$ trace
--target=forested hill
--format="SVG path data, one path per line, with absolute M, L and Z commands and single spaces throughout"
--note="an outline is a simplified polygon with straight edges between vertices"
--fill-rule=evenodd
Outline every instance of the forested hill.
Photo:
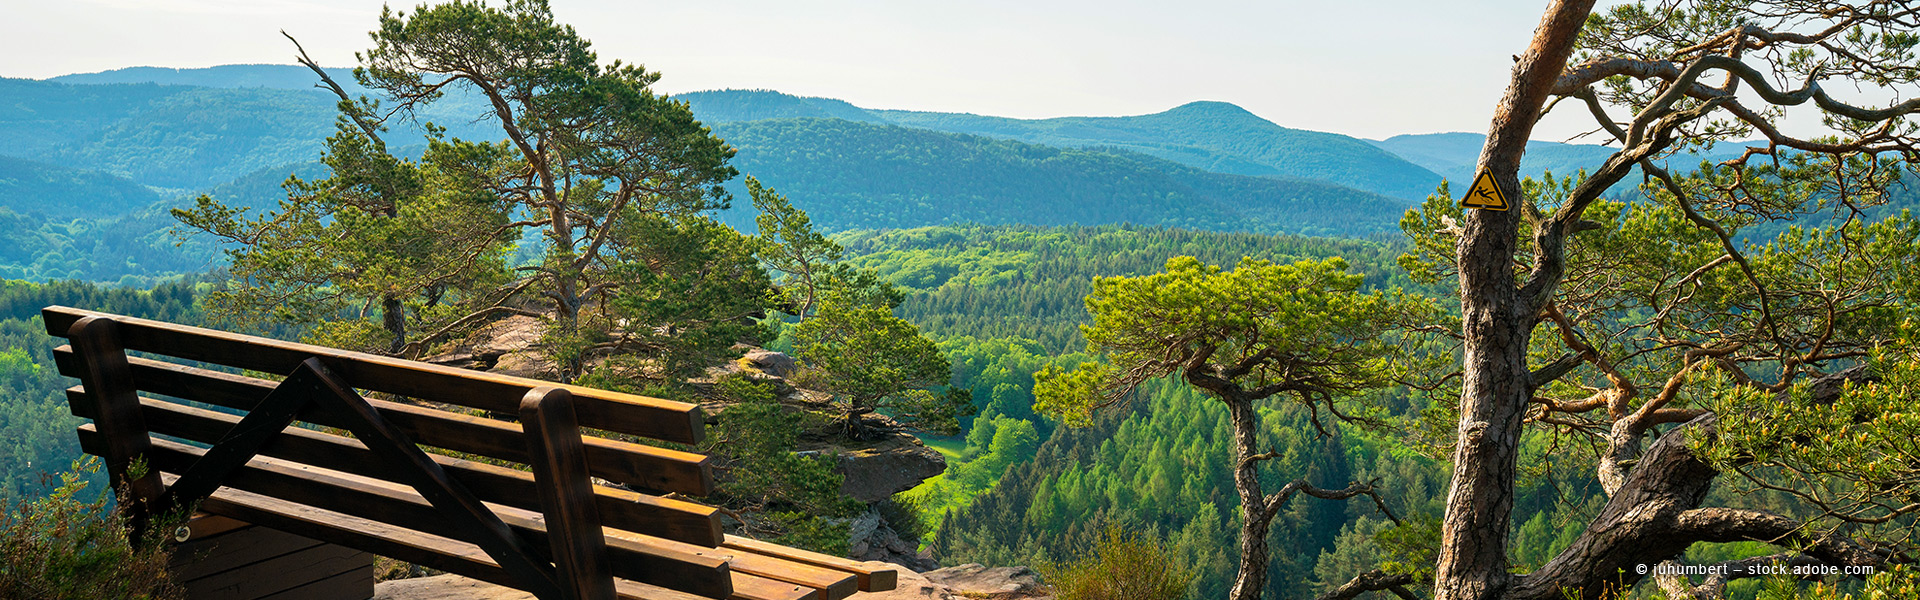
M 802 118 L 719 124 L 714 131 L 739 150 L 735 166 L 782 191 L 824 227 L 832 229 L 913 227 L 957 223 L 1060 225 L 1129 223 L 1224 231 L 1251 231 L 1356 236 L 1392 231 L 1408 202 L 1311 180 L 1248 177 L 1209 172 L 1142 155 L 1125 152 L 1078 150 L 836 119 Z M 751 207 L 738 207 L 725 219 L 736 227 L 751 228 Z
M 0 154 L 75 168 L 101 171 L 176 194 L 218 185 L 261 169 L 318 159 L 323 139 L 334 132 L 336 98 L 329 92 L 264 88 L 223 89 L 145 84 L 74 85 L 18 79 L 0 79 L 0 95 L 9 101 L 0 107 Z M 433 120 L 453 126 L 453 135 L 494 137 L 483 128 L 469 124 L 472 117 L 436 112 Z M 398 122 L 390 141 L 402 145 L 416 143 L 420 130 Z
M 850 121 L 874 123 L 892 123 L 870 111 L 838 99 L 795 96 L 769 90 L 719 90 L 691 92 L 674 96 L 678 100 L 685 101 L 703 122 L 713 125 L 761 120 L 811 117 L 844 119 Z
M 1214 232 L 1137 226 L 1055 227 L 973 225 L 882 231 L 862 230 L 842 233 L 835 239 L 845 247 L 851 264 L 873 270 L 910 293 L 900 309 L 903 316 L 939 337 L 1020 338 L 1032 340 L 1053 354 L 1077 351 L 1083 346 L 1079 325 L 1088 319 L 1082 300 L 1090 290 L 1093 277 L 1143 275 L 1159 271 L 1171 256 L 1193 256 L 1209 264 L 1230 266 L 1245 256 L 1283 263 L 1341 255 L 1353 271 L 1365 275 L 1368 288 L 1396 287 L 1432 294 L 1446 290 L 1420 288 L 1394 262 L 1403 249 L 1400 244 L 1352 239 Z
M 1393 136 L 1384 140 L 1368 140 L 1369 143 L 1437 173 L 1454 182 L 1465 182 L 1472 178 L 1485 138 L 1484 134 L 1454 132 L 1444 133 Z M 1581 169 L 1591 171 L 1601 165 L 1617 148 L 1593 144 L 1575 144 L 1536 140 L 1528 142 L 1519 173 L 1521 177 L 1536 177 L 1547 171 L 1559 176 L 1569 176 Z M 1669 159 L 1665 162 L 1670 168 L 1685 171 L 1694 169 L 1701 160 L 1719 161 L 1738 156 L 1743 150 L 1743 145 L 1723 145 L 1710 151 L 1686 153 Z M 1640 178 L 1636 171 L 1622 182 L 1636 186 Z
M 215 185 L 261 168 L 318 158 L 318 142 L 332 131 L 333 107 L 320 92 L 261 89 L 220 90 L 147 84 L 75 85 L 0 78 L 0 95 L 9 101 L 0 110 L 0 153 L 68 167 L 108 172 L 151 187 L 182 191 Z
M 1232 577 L 1235 498 L 1229 459 L 1233 440 L 1223 406 L 1175 383 L 1157 380 L 1139 388 L 1140 401 L 1131 410 L 1103 412 L 1091 429 L 1059 427 L 1033 413 L 1033 372 L 1048 363 L 1070 367 L 1085 357 L 1079 325 L 1089 320 L 1082 301 L 1095 277 L 1158 273 L 1171 256 L 1192 255 L 1209 264 L 1231 265 L 1245 255 L 1284 263 L 1342 255 L 1368 288 L 1414 287 L 1395 264 L 1399 243 L 1121 226 L 1080 227 L 970 226 L 847 232 L 837 236 L 854 265 L 873 269 L 910 292 L 898 312 L 938 339 L 954 367 L 955 383 L 970 388 L 981 411 L 945 473 L 908 493 L 937 532 L 928 547 L 946 563 L 1027 564 L 1069 556 L 1108 525 L 1148 534 L 1199 576 L 1191 598 L 1223 598 Z M 1302 475 L 1316 481 L 1366 481 L 1378 477 L 1394 483 L 1384 497 L 1399 514 L 1436 514 L 1447 472 L 1429 459 L 1387 456 L 1394 449 L 1356 435 L 1316 439 L 1301 406 L 1276 402 L 1259 435 L 1282 453 L 1269 470 L 1269 490 Z M 1355 554 L 1386 521 L 1368 503 L 1294 502 L 1278 521 L 1268 599 L 1301 600 L 1318 596 L 1374 562 Z M 1528 494 L 1521 499 L 1522 514 L 1532 518 L 1543 502 Z
M 10 157 L 0 156 L 0 209 L 19 214 L 38 214 L 46 217 L 67 219 L 104 213 L 115 214 L 131 212 L 148 206 L 162 199 L 161 195 L 128 179 L 110 174 Z M 85 202 L 46 202 L 49 197 L 71 197 L 84 198 Z
M 966 114 L 867 109 L 840 100 L 794 96 L 766 90 L 718 90 L 675 95 L 689 104 L 703 121 L 712 124 L 795 117 L 824 117 L 978 135 L 1053 146 L 1125 148 L 1207 171 L 1246 175 L 1276 175 L 1321 180 L 1415 202 L 1435 188 L 1441 176 L 1358 139 L 1338 134 L 1285 128 L 1226 102 L 1194 102 L 1156 114 L 1116 117 L 1069 117 L 1031 120 Z M 281 92 L 318 95 L 324 110 L 333 102 L 326 93 L 313 89 L 314 77 L 307 68 L 295 65 L 229 65 L 197 69 L 138 67 L 56 77 L 40 84 L 151 85 L 232 89 L 259 94 Z M 355 95 L 363 93 L 345 69 L 328 69 L 333 78 Z M 477 100 L 455 89 L 450 95 L 450 108 L 477 106 Z M 437 122 L 462 134 L 463 121 L 436 117 Z
M 1419 200 L 1436 188 L 1441 176 L 1362 140 L 1338 134 L 1284 128 L 1230 103 L 1205 101 L 1186 104 L 1160 113 L 1118 117 L 1068 117 L 1045 119 L 1019 119 L 971 114 L 865 109 L 837 99 L 794 96 L 766 90 L 724 90 L 687 93 L 675 97 L 688 102 L 700 118 L 710 124 L 797 117 L 827 117 L 965 134 L 1069 148 L 1119 148 L 1153 156 L 1207 171 L 1231 174 L 1314 179 L 1409 200 Z
M 1357 139 L 1343 135 L 1282 127 L 1226 102 L 1193 102 L 1160 113 L 1122 117 L 1070 117 L 1030 120 L 963 114 L 900 111 L 873 111 L 884 118 L 903 125 L 1005 138 L 1033 143 L 1076 147 L 1093 146 L 1116 147 L 1137 151 L 1211 171 L 1247 175 L 1272 175 L 1316 179 L 1409 200 L 1418 200 L 1435 189 L 1441 176 Z
M 1058 225 L 1129 223 L 1213 230 L 1356 236 L 1391 232 L 1408 202 L 1317 181 L 1214 173 L 1127 151 L 1062 148 L 841 119 L 814 118 L 722 123 L 715 131 L 740 149 L 734 165 L 786 194 L 824 229 L 903 228 L 962 223 Z M 9 159 L 0 164 L 0 207 L 13 206 L 0 255 L 0 275 L 37 281 L 70 278 L 107 282 L 213 268 L 216 254 L 203 244 L 175 247 L 165 230 L 175 225 L 165 211 L 204 191 L 235 207 L 270 208 L 285 196 L 279 185 L 292 173 L 309 179 L 325 176 L 314 161 L 322 138 L 332 130 L 330 112 L 318 92 L 266 89 L 233 90 L 128 84 L 77 86 L 23 82 L 37 91 L 13 107 L 0 107 L 0 118 L 14 117 L 15 130 L 30 130 L 50 148 L 0 145 L 0 155 L 27 153 L 94 170 Z M 83 99 L 106 92 L 125 102 L 146 103 L 136 109 L 104 101 L 103 117 L 36 110 L 60 105 L 60 97 Z M 754 230 L 752 206 L 737 188 L 735 207 L 721 218 L 744 231 Z M 416 155 L 420 145 L 397 147 L 399 155 Z M 81 132 L 62 145 L 59 131 Z M 174 95 L 136 93 L 155 90 L 175 90 Z

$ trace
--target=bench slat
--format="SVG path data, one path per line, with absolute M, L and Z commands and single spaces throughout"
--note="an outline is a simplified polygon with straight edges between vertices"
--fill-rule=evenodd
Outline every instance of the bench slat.
M 359 516 L 457 540 L 462 534 L 437 509 L 409 487 L 391 482 L 342 474 L 320 468 L 271 458 L 257 457 L 228 476 L 227 487 L 295 501 L 322 509 Z M 730 590 L 729 569 L 724 558 L 712 555 L 713 550 L 659 539 L 609 538 L 608 549 L 617 576 L 712 598 L 724 597 Z M 539 554 L 551 551 L 538 513 L 494 505 L 487 506 Z M 206 451 L 179 443 L 154 438 L 148 457 L 153 469 L 179 475 Z M 83 449 L 94 450 L 103 442 L 89 424 L 79 429 Z
M 716 594 L 700 580 L 709 573 L 730 574 L 735 593 L 758 597 L 780 597 L 788 587 L 800 586 L 810 600 L 841 600 L 856 590 L 854 574 L 744 552 L 710 549 L 612 528 L 606 530 L 606 543 L 617 576 L 702 595 Z M 337 473 L 325 468 L 258 456 L 227 479 L 228 489 L 239 489 L 278 498 L 301 498 L 301 502 L 321 509 L 356 515 L 441 536 L 455 536 L 434 508 L 409 487 L 392 482 Z M 495 514 L 539 552 L 551 552 L 539 512 L 490 504 Z M 206 451 L 179 443 L 154 438 L 148 458 L 156 471 L 176 474 L 189 468 Z M 83 449 L 97 449 L 102 442 L 90 424 L 78 428 Z M 737 586 L 744 582 L 760 591 L 742 590 Z
M 703 455 L 590 436 L 584 439 L 590 472 L 595 476 L 647 490 L 703 496 L 712 494 L 714 483 L 710 459 Z M 395 402 L 367 399 L 387 419 L 419 444 L 525 464 L 527 460 L 519 424 Z M 277 386 L 275 382 L 148 359 L 129 358 L 135 386 L 142 391 L 248 411 Z M 55 364 L 63 375 L 76 376 L 79 366 L 69 346 L 55 348 Z M 317 413 L 312 423 L 339 428 L 345 423 Z
M 687 444 L 698 444 L 704 433 L 704 419 L 698 406 L 679 402 L 476 371 L 310 345 L 52 305 L 41 312 L 49 334 L 64 338 L 71 323 L 90 315 L 114 319 L 125 349 L 270 373 L 288 373 L 309 357 L 322 357 L 328 368 L 356 387 L 503 413 L 516 413 L 520 399 L 532 388 L 547 386 L 565 389 L 580 399 L 576 407 L 581 426 Z
M 732 548 L 722 547 L 715 554 L 727 558 L 730 568 L 736 572 L 747 573 L 820 590 L 822 594 L 815 600 L 841 600 L 859 591 L 857 579 L 853 573 L 818 566 L 801 562 L 783 560 L 775 557 Z M 625 535 L 623 531 L 609 530 L 607 535 L 614 537 Z
M 359 548 L 377 554 L 439 570 L 501 585 L 512 586 L 516 583 L 475 545 L 249 492 L 224 487 L 201 503 L 202 511 L 228 517 L 338 545 Z M 617 580 L 616 591 L 623 600 L 713 600 L 708 598 L 633 581 Z M 761 599 L 736 596 L 740 600 L 798 600 L 794 598 Z M 169 482 L 175 477 L 163 475 Z
M 722 538 L 718 509 L 688 502 L 660 498 L 602 486 L 594 486 L 596 502 L 604 525 L 708 547 L 717 546 Z M 290 426 L 263 447 L 260 455 L 290 460 L 335 471 L 376 478 L 386 476 L 385 467 L 359 440 Z M 433 454 L 428 456 L 483 501 L 540 511 L 533 474 L 504 467 Z M 241 419 L 236 416 L 142 396 L 142 412 L 153 432 L 202 443 L 214 443 Z M 79 401 L 87 396 L 78 386 L 67 391 L 74 416 L 92 418 L 92 403 Z
M 858 590 L 862 592 L 880 592 L 894 590 L 897 585 L 897 569 L 891 566 L 877 567 L 872 564 L 732 535 L 726 535 L 722 547 L 799 563 L 808 564 L 854 574 L 858 581 Z

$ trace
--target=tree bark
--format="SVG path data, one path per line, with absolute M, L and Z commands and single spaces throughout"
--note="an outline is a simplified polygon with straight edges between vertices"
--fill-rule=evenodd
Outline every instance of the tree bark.
M 1465 346 L 1460 422 L 1436 576 L 1435 600 L 1488 600 L 1500 597 L 1508 584 L 1507 546 L 1518 445 L 1530 384 L 1525 354 L 1539 308 L 1518 292 L 1512 264 L 1519 222 L 1526 210 L 1521 207 L 1505 211 L 1471 210 L 1458 250 Z M 1516 173 L 1533 125 L 1571 53 L 1580 28 L 1593 6 L 1594 0 L 1556 0 L 1548 7 L 1529 48 L 1514 67 L 1511 83 L 1496 108 L 1478 168 L 1492 175 L 1512 204 L 1524 204 Z
M 1222 400 L 1227 405 L 1235 436 L 1237 464 L 1234 473 L 1235 487 L 1240 497 L 1243 520 L 1240 536 L 1240 548 L 1238 573 L 1229 594 L 1231 600 L 1259 600 L 1264 592 L 1269 561 L 1267 535 L 1276 507 L 1269 505 L 1258 477 L 1258 464 L 1257 415 L 1251 401 L 1222 396 Z
M 1699 508 L 1719 471 L 1693 454 L 1688 442 L 1693 439 L 1711 440 L 1717 433 L 1717 417 L 1709 413 L 1668 432 L 1652 445 L 1591 524 L 1571 546 L 1537 571 L 1518 578 L 1505 596 L 1511 600 L 1600 600 L 1621 596 L 1661 563 L 1677 557 L 1695 542 L 1759 541 L 1800 547 L 1811 560 L 1830 565 L 1881 565 L 1884 559 L 1842 536 L 1811 537 L 1798 520 L 1762 511 L 1711 507 Z
M 1643 455 L 1639 464 L 1575 542 L 1540 569 L 1518 580 L 1508 597 L 1515 599 L 1564 599 L 1564 590 L 1573 590 L 1584 600 L 1606 598 L 1632 587 L 1645 573 L 1636 571 L 1641 564 L 1649 568 L 1679 554 L 1699 538 L 1685 535 L 1675 528 L 1680 515 L 1699 506 L 1718 471 L 1694 456 L 1687 444 L 1689 438 L 1715 435 L 1717 419 L 1709 414 L 1668 432 Z
M 1315 600 L 1352 600 L 1370 591 L 1388 591 L 1404 600 L 1419 600 L 1405 586 L 1414 582 L 1413 575 L 1403 573 L 1395 574 L 1376 569 L 1356 576 L 1348 582 Z
M 407 344 L 404 311 L 404 306 L 400 299 L 392 295 L 388 295 L 382 299 L 382 314 L 384 327 L 392 337 L 389 344 L 388 353 L 399 356 Z

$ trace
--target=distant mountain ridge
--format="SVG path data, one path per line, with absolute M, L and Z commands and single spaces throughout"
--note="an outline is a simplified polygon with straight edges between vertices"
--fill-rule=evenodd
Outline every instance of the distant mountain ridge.
M 826 117 L 974 135 L 1068 148 L 1117 148 L 1148 155 L 1204 170 L 1230 174 L 1314 179 L 1413 201 L 1423 197 L 1437 186 L 1441 176 L 1359 139 L 1343 135 L 1281 127 L 1229 102 L 1195 101 L 1156 114 L 1116 117 L 1064 117 L 1045 119 L 1020 119 L 970 114 L 867 109 L 839 100 L 796 96 L 765 90 L 719 90 L 677 94 L 707 123 L 726 123 L 779 118 Z
M 1381 140 L 1366 140 L 1370 144 L 1402 157 L 1440 175 L 1457 184 L 1464 184 L 1473 178 L 1479 155 L 1485 142 L 1485 136 L 1478 133 L 1451 132 L 1447 133 L 1401 135 Z M 1619 149 L 1613 147 L 1590 144 L 1574 144 L 1534 140 L 1528 142 L 1519 172 L 1520 177 L 1538 177 L 1547 172 L 1563 177 L 1572 175 L 1582 168 L 1591 172 Z M 1666 160 L 1668 167 L 1691 171 L 1702 160 L 1719 161 L 1738 156 L 1744 147 L 1739 144 L 1727 144 L 1705 153 L 1687 153 Z M 1635 170 L 1621 185 L 1636 185 L 1639 178 Z
M 873 111 L 879 115 L 902 125 L 1070 147 L 1119 147 L 1216 172 L 1256 176 L 1277 175 L 1320 180 L 1409 200 L 1422 198 L 1439 184 L 1440 176 L 1358 139 L 1340 134 L 1285 128 L 1227 102 L 1192 102 L 1159 113 L 1122 117 L 1069 117 L 1029 120 L 963 114 L 898 111 Z
M 77 85 L 122 84 L 146 83 L 217 88 L 261 88 L 298 90 L 315 89 L 318 82 L 309 68 L 295 65 L 259 64 L 240 64 L 200 68 L 132 67 L 89 73 L 70 74 L 48 78 L 43 81 Z M 366 89 L 358 85 L 352 75 L 352 68 L 325 68 L 326 73 L 351 94 L 366 93 Z
M 698 91 L 674 95 L 673 98 L 686 102 L 701 121 L 710 125 L 773 119 L 798 118 L 835 118 L 858 122 L 894 124 L 893 122 L 842 100 L 828 98 L 796 96 L 770 90 L 727 90 Z
M 674 95 L 691 106 L 699 118 L 711 125 L 780 118 L 815 117 L 888 124 L 1074 148 L 1117 148 L 1154 156 L 1204 170 L 1232 174 L 1315 179 L 1413 201 L 1423 197 L 1438 185 L 1440 175 L 1362 140 L 1343 135 L 1281 127 L 1228 102 L 1192 102 L 1156 114 L 1116 117 L 1065 117 L 1046 119 L 1017 119 L 969 114 L 867 109 L 838 99 L 795 96 L 769 90 L 715 90 Z M 331 96 L 314 88 L 315 76 L 304 66 L 255 64 L 189 69 L 138 67 L 56 77 L 46 82 L 82 85 L 149 84 L 247 90 L 257 94 L 277 90 L 315 95 L 330 106 Z M 349 69 L 326 69 L 353 96 L 368 92 L 355 83 Z M 477 99 L 455 96 L 453 103 L 436 112 L 451 116 L 478 105 Z M 432 117 L 439 125 L 457 125 L 457 119 Z
M 1441 178 L 1457 181 L 1469 179 L 1485 136 L 1466 132 L 1401 135 L 1381 140 L 1365 140 L 1337 134 L 1284 128 L 1227 102 L 1197 101 L 1158 113 L 1120 117 L 1064 117 L 1048 119 L 1019 119 L 972 114 L 866 109 L 839 99 L 797 96 L 770 90 L 727 89 L 676 94 L 675 98 L 689 103 L 698 117 L 711 125 L 770 119 L 813 117 L 896 125 L 1066 147 L 1126 149 L 1213 172 L 1249 175 L 1284 175 L 1322 180 L 1415 201 L 1432 192 Z M 54 77 L 36 83 L 84 86 L 149 84 L 144 95 L 166 97 L 182 91 L 169 86 L 301 91 L 330 104 L 332 96 L 316 88 L 312 71 L 299 65 L 248 64 L 195 68 L 134 67 Z M 1599 145 L 1530 141 L 1521 174 L 1532 177 L 1548 171 L 1564 175 L 1598 166 L 1614 149 Z M 327 72 L 351 94 L 365 94 L 347 68 L 327 68 Z M 83 99 L 62 99 L 77 106 L 68 112 L 88 112 L 99 105 L 97 94 L 92 104 Z M 17 134 L 19 125 L 0 113 L 0 134 Z M 111 163 L 93 164 L 78 164 L 136 176 Z M 456 125 L 455 135 L 466 134 L 457 118 L 440 118 L 440 125 Z M 32 81 L 0 79 L 0 91 L 16 96 L 6 85 Z M 478 100 L 457 97 L 453 102 L 464 111 Z M 1715 152 L 1703 157 L 1721 161 L 1737 151 Z M 1 144 L 22 144 L 20 135 L 5 135 L 12 140 Z M 459 112 L 447 105 L 446 116 Z
M 1113 154 L 1123 158 L 1083 162 L 1084 154 L 1072 153 L 1074 168 L 1111 169 L 1121 181 L 1139 171 L 1179 179 L 1186 198 L 1199 202 L 1194 180 L 1224 181 L 1213 174 L 1268 176 L 1273 184 L 1232 184 L 1266 195 L 1283 188 L 1316 198 L 1363 199 L 1339 203 L 1380 208 L 1385 214 L 1352 219 L 1351 223 L 1293 222 L 1292 230 L 1330 232 L 1368 231 L 1398 215 L 1400 207 L 1363 192 L 1385 179 L 1368 174 L 1383 171 L 1348 159 L 1362 154 L 1394 171 L 1415 172 L 1416 186 L 1402 186 L 1395 198 L 1418 198 L 1438 177 L 1349 137 L 1281 128 L 1228 103 L 1198 102 L 1154 115 L 1024 120 L 950 114 L 868 110 L 837 99 L 795 96 L 767 90 L 722 90 L 675 95 L 726 138 L 732 124 L 795 118 L 820 118 L 891 127 L 883 135 L 919 140 L 912 131 L 939 131 Z M 57 77 L 47 81 L 8 80 L 33 104 L 62 107 L 80 96 L 101 96 L 98 109 L 81 111 L 90 121 L 34 119 L 11 123 L 45 143 L 32 149 L 0 145 L 0 154 L 20 155 L 35 149 L 62 163 L 110 172 L 166 190 L 206 189 L 234 179 L 313 160 L 333 126 L 333 95 L 313 87 L 315 76 L 305 67 L 290 65 L 231 65 L 199 69 L 140 67 Z M 1082 215 L 1069 222 L 1167 222 L 1196 219 L 1210 229 L 1268 227 L 1272 224 L 1235 225 L 1238 208 L 1167 207 L 1176 215 Z M 484 110 L 472 98 L 453 98 L 423 117 L 454 129 L 452 136 L 490 138 L 498 133 L 472 119 Z M 980 174 L 944 170 L 946 180 L 921 179 L 923 197 L 958 197 L 940 190 L 978 189 Z M 1047 164 L 1056 177 L 1124 196 L 1132 192 L 1084 174 L 1065 174 L 1059 160 Z M 871 197 L 885 180 L 843 182 L 868 188 L 822 186 L 840 198 Z M 804 138 L 809 152 L 824 156 L 848 154 L 828 139 Z M 1295 173 L 1269 165 L 1282 150 L 1299 154 L 1290 164 L 1313 166 Z M 810 180 L 830 177 L 826 169 L 812 169 L 782 185 L 808 187 Z M 889 221 L 888 227 L 957 222 L 955 215 L 926 215 L 926 222 Z M 351 93 L 363 93 L 346 68 L 327 71 Z M 992 207 L 992 222 L 1014 222 L 1021 206 Z M 937 147 L 979 155 L 984 139 Z M 1172 171 L 1146 157 L 1159 157 L 1191 168 Z M 916 168 L 938 168 L 948 157 L 931 156 Z M 1066 196 L 1085 191 L 1035 184 Z M 1121 207 L 1128 202 L 1087 202 L 1086 206 Z M 843 228 L 857 225 L 825 219 L 823 226 Z M 0 106 L 0 128 L 9 125 L 8 109 Z M 1362 187 L 1338 192 L 1343 179 Z M 755 168 L 749 158 L 740 164 L 750 174 Z
M 1119 223 L 1172 226 L 1206 230 L 1360 236 L 1392 231 L 1409 202 L 1316 180 L 1224 174 L 1205 171 L 1143 154 L 1055 147 L 970 135 L 828 118 L 786 118 L 716 124 L 715 133 L 737 148 L 736 166 L 781 191 L 824 226 L 833 229 L 907 228 L 935 224 L 1097 225 Z M 753 213 L 737 190 L 734 209 L 722 218 L 738 228 L 752 228 Z

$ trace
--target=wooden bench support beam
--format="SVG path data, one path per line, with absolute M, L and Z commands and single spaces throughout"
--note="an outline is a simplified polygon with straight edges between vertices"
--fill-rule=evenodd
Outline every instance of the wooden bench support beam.
M 300 363 L 303 368 L 312 370 L 325 390 L 318 399 L 319 407 L 343 420 L 350 431 L 392 470 L 393 479 L 408 483 L 461 532 L 460 538 L 478 545 L 517 581 L 521 588 L 544 600 L 561 600 L 565 597 L 555 582 L 551 567 L 538 558 L 531 547 L 510 529 L 488 508 L 457 482 L 451 480 L 443 469 L 402 433 L 389 423 L 353 389 L 338 378 L 317 358 L 308 358 Z
M 342 474 L 282 460 L 258 457 L 233 473 L 225 488 L 293 501 L 325 511 L 356 516 L 441 537 L 472 542 L 454 520 L 444 518 L 443 512 L 405 484 Z M 614 575 L 711 598 L 725 598 L 729 593 L 729 564 L 723 554 L 711 549 L 655 538 L 621 535 L 616 531 L 606 539 Z M 540 513 L 498 505 L 486 505 L 518 539 L 528 542 L 532 555 L 544 556 L 552 549 Z M 183 471 L 204 453 L 203 449 L 165 440 L 153 440 L 152 458 L 156 470 L 172 473 Z M 83 450 L 96 450 L 102 441 L 89 424 L 79 428 Z M 246 520 L 242 515 L 227 515 Z
M 79 379 L 93 393 L 95 421 L 106 441 L 102 452 L 113 488 L 126 490 L 129 502 L 125 508 L 130 520 L 129 539 L 136 546 L 143 545 L 151 512 L 165 489 L 156 471 L 147 465 L 136 468 L 136 463 L 145 463 L 150 447 L 150 439 L 116 322 L 108 318 L 89 316 L 75 321 L 66 330 L 66 335 L 74 346 L 80 368 Z
M 222 436 L 220 440 L 207 450 L 205 455 L 168 487 L 159 504 L 164 509 L 183 508 L 212 494 L 230 474 L 260 452 L 263 446 L 281 434 L 301 412 L 326 391 L 320 375 L 305 362 Z
M 364 549 L 380 555 L 500 585 L 512 586 L 518 583 L 476 546 L 370 520 L 334 513 L 241 490 L 222 489 L 202 503 L 203 510 L 330 543 Z M 618 586 L 618 597 L 624 600 L 709 600 L 713 599 L 623 579 Z M 738 600 L 801 600 L 802 596 L 734 597 Z
M 584 459 L 584 448 L 569 394 L 565 389 L 542 387 L 529 391 L 521 402 L 519 414 L 544 516 L 555 566 L 556 579 L 569 600 L 613 600 L 614 578 L 607 562 L 604 534 L 594 502 L 594 495 Z

